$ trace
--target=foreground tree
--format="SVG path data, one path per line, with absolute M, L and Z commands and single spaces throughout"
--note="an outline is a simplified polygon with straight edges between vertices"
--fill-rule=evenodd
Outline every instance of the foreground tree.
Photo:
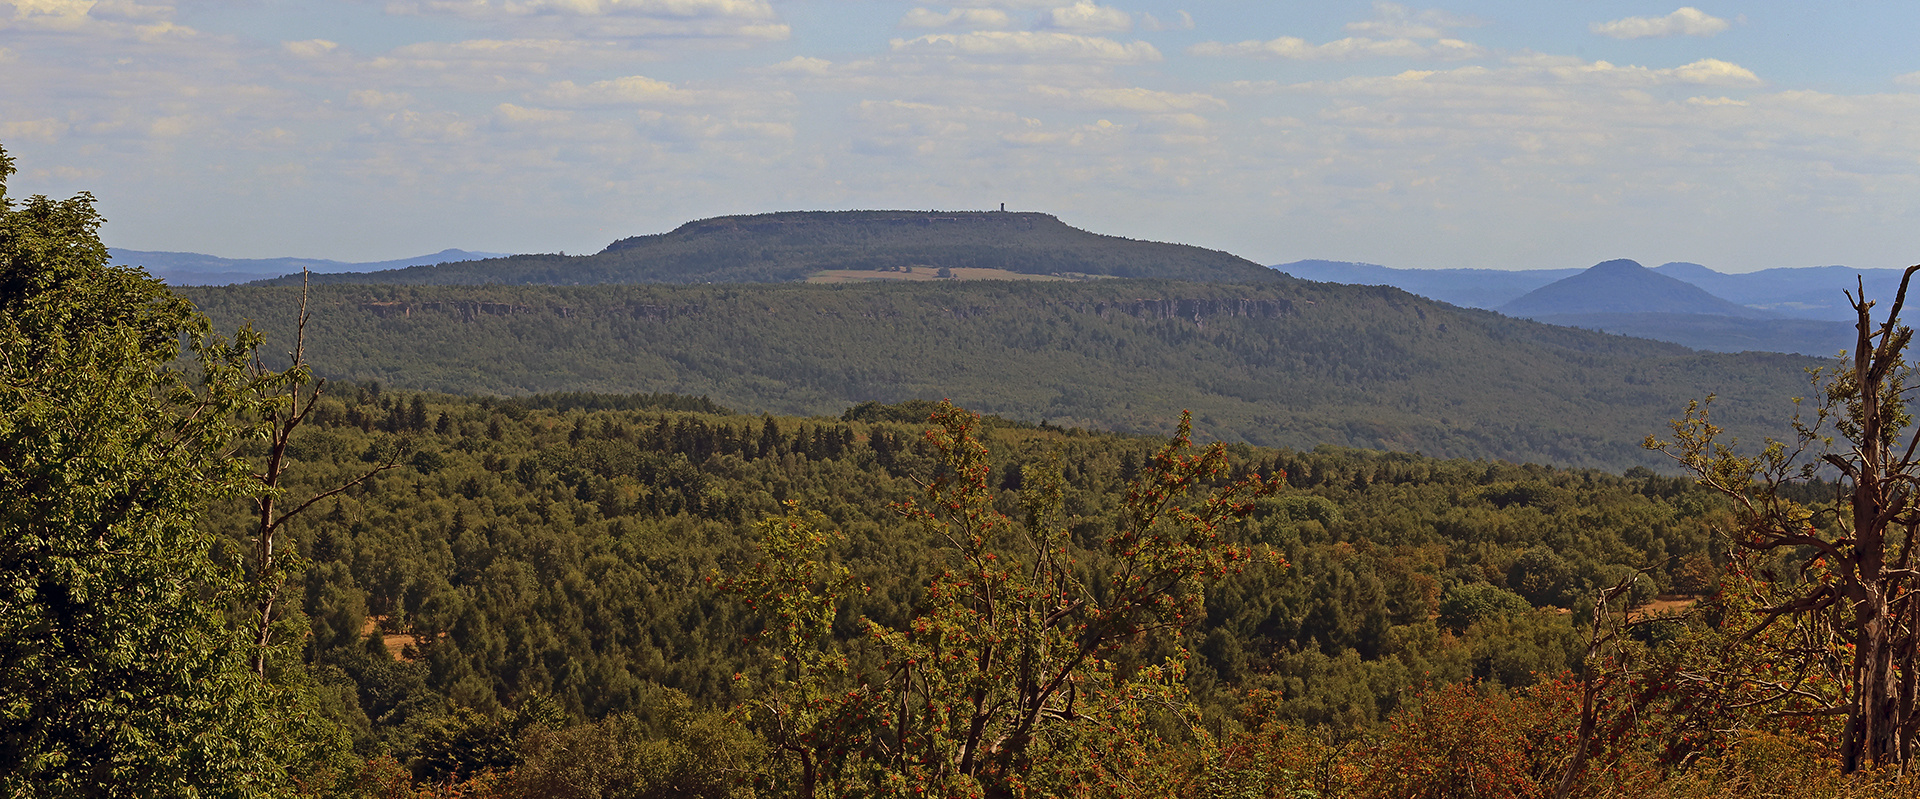
M 758 704 L 770 740 L 801 760 L 798 795 L 811 797 L 831 783 L 830 793 L 981 795 L 993 797 L 1075 790 L 1157 770 L 1149 716 L 1162 711 L 1184 719 L 1191 711 L 1183 683 L 1185 652 L 1121 663 L 1157 633 L 1173 632 L 1198 616 L 1201 584 L 1229 573 L 1260 553 L 1228 541 L 1224 527 L 1281 484 L 1257 475 L 1231 481 L 1224 447 L 1217 444 L 1194 453 L 1186 418 L 1171 441 L 1154 455 L 1126 496 L 1120 526 L 1089 547 L 1076 540 L 1062 508 L 1063 483 L 1056 463 L 1024 469 L 1020 497 L 1024 518 L 1016 522 L 996 508 L 987 450 L 976 438 L 977 416 L 944 403 L 933 415 L 928 441 L 941 459 L 921 498 L 898 508 L 931 538 L 944 542 L 952 562 L 926 589 L 926 609 L 901 630 L 867 622 L 869 638 L 885 663 L 879 675 L 850 675 L 845 657 L 818 654 L 812 643 L 825 639 L 836 593 L 846 585 L 845 572 L 810 564 L 833 539 L 796 515 L 761 527 L 765 558 L 732 585 L 772 614 L 783 648 L 772 700 Z
M 1916 266 L 1907 269 L 1888 314 L 1876 321 L 1871 300 L 1848 293 L 1856 315 L 1856 341 L 1848 363 L 1814 373 L 1823 400 L 1811 420 L 1796 417 L 1797 443 L 1770 442 L 1759 456 L 1741 456 L 1722 443 L 1704 404 L 1689 409 L 1670 442 L 1649 439 L 1647 446 L 1665 451 L 1735 503 L 1733 585 L 1729 586 L 1726 618 L 1742 625 L 1727 638 L 1714 666 L 1684 673 L 1695 689 L 1712 693 L 1723 712 L 1768 707 L 1774 716 L 1844 717 L 1838 743 L 1842 766 L 1848 773 L 1867 767 L 1904 769 L 1913 759 L 1920 726 L 1920 597 L 1914 533 L 1920 518 L 1920 435 L 1907 408 L 1912 366 L 1904 357 L 1914 332 L 1899 320 Z M 1788 486 L 1813 480 L 1825 470 L 1839 474 L 1839 491 L 1832 504 L 1810 507 L 1788 498 Z
M 243 587 L 235 559 L 216 556 L 221 544 L 198 526 L 207 505 L 256 491 L 247 463 L 229 450 L 258 406 L 259 386 L 247 374 L 248 357 L 258 340 L 246 330 L 233 343 L 211 336 L 206 319 L 158 282 L 135 270 L 112 267 L 96 232 L 100 222 L 89 194 L 58 202 L 38 196 L 17 204 L 4 195 L 13 162 L 0 150 L 0 792 L 9 795 L 241 796 L 276 792 L 292 784 L 288 769 L 327 768 L 327 734 L 301 692 L 261 682 L 247 667 L 251 649 L 224 612 Z M 177 367 L 184 339 L 196 367 Z

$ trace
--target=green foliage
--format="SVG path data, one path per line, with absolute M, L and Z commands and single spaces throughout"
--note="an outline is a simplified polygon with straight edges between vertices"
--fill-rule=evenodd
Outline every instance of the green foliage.
M 548 693 L 576 720 L 644 711 L 661 685 L 683 692 L 698 709 L 736 708 L 814 651 L 818 689 L 785 696 L 785 714 L 809 707 L 817 730 L 872 712 L 870 693 L 848 700 L 845 692 L 884 674 L 887 654 L 868 640 L 861 616 L 900 631 L 930 607 L 925 589 L 956 563 L 948 538 L 899 515 L 896 504 L 926 495 L 918 480 L 960 475 L 922 434 L 927 425 L 648 410 L 545 410 L 492 401 L 338 385 L 294 443 L 303 460 L 287 490 L 297 494 L 359 472 L 395 414 L 423 397 L 426 418 L 447 422 L 409 433 L 415 450 L 441 456 L 431 472 L 410 467 L 379 475 L 289 528 L 314 565 L 306 572 L 306 611 L 315 628 L 308 657 L 341 680 L 362 751 L 415 755 L 426 731 L 460 705 L 495 715 L 531 692 Z M 1419 685 L 1479 678 L 1503 691 L 1523 688 L 1579 662 L 1572 617 L 1541 605 L 1452 628 L 1438 620 L 1443 586 L 1478 584 L 1515 592 L 1533 553 L 1548 549 L 1564 564 L 1565 594 L 1584 598 L 1628 569 L 1648 568 L 1648 581 L 1668 585 L 1688 560 L 1713 559 L 1708 532 L 1725 507 L 1681 480 L 1322 448 L 1308 453 L 1232 446 L 1238 473 L 1287 474 L 1286 495 L 1256 501 L 1220 534 L 1233 546 L 1270 545 L 1294 568 L 1253 560 L 1204 587 L 1204 609 L 1180 635 L 1113 656 L 1117 677 L 1186 649 L 1176 681 L 1211 725 L 1231 719 L 1248 689 L 1271 692 L 1270 720 L 1347 738 L 1383 724 Z M 1021 501 L 1058 475 L 1060 525 L 1077 553 L 1097 552 L 1110 531 L 1127 529 L 1126 488 L 1153 468 L 1156 449 L 1147 438 L 982 422 L 970 433 L 995 456 L 967 467 L 1005 523 L 996 554 L 1025 552 Z M 1057 730 L 1038 744 L 1064 780 L 1104 780 L 1120 762 L 1193 769 L 1191 731 L 1177 716 L 1153 711 L 1122 727 L 1140 732 L 1131 741 Z M 780 653 L 786 625 L 764 624 L 720 592 L 724 582 L 752 577 L 816 586 L 788 660 L 754 655 L 763 644 Z M 773 564 L 794 573 L 743 571 L 763 533 L 753 519 L 783 519 L 792 500 L 809 509 Z M 766 706 L 748 709 L 770 752 L 784 751 Z M 803 771 L 791 754 L 761 778 L 792 786 Z M 1551 501 L 1511 502 L 1485 488 L 1520 485 Z M 845 579 L 870 587 L 826 603 L 828 583 Z M 371 617 L 405 660 L 362 634 Z M 1065 752 L 1110 752 L 1100 763 L 1059 757 Z M 879 407 L 862 414 L 882 421 L 910 411 Z
M 800 796 L 813 797 L 823 781 L 832 796 L 847 792 L 1015 795 L 1082 770 L 1105 771 L 1100 757 L 1085 763 L 1090 748 L 1139 749 L 1133 737 L 1149 708 L 1184 710 L 1183 652 L 1164 662 L 1132 652 L 1146 636 L 1180 630 L 1200 605 L 1195 588 L 1232 570 L 1253 553 L 1222 540 L 1223 527 L 1276 487 L 1256 474 L 1232 482 L 1222 444 L 1192 455 L 1185 419 L 1172 442 L 1157 451 L 1126 493 L 1119 524 L 1091 552 L 1078 545 L 1060 517 L 1065 486 L 1056 461 L 1023 469 L 1023 524 L 998 511 L 987 448 L 975 437 L 980 418 L 944 403 L 933 412 L 927 440 L 941 457 L 920 498 L 897 507 L 931 539 L 944 542 L 947 568 L 926 587 L 926 608 L 901 629 L 868 622 L 868 633 L 884 661 L 876 678 L 845 680 L 846 658 L 817 651 L 846 572 L 816 565 L 828 539 L 793 514 L 761 524 L 762 557 L 736 585 L 756 603 L 768 606 L 786 676 L 767 687 L 768 735 L 801 760 Z
M 416 778 L 435 783 L 455 782 L 490 772 L 509 772 L 519 765 L 529 736 L 564 726 L 565 713 L 542 694 L 532 694 L 519 707 L 494 717 L 466 708 L 459 708 L 450 716 L 435 718 L 428 724 L 416 746 L 412 770 Z
M 772 778 L 775 790 L 812 799 L 821 784 L 838 785 L 857 778 L 864 770 L 856 758 L 871 734 L 867 728 L 887 711 L 851 680 L 849 658 L 827 647 L 837 606 L 849 595 L 861 590 L 845 567 L 827 563 L 824 556 L 842 537 L 819 528 L 820 518 L 805 517 L 792 502 L 783 516 L 764 519 L 756 525 L 759 557 L 738 575 L 722 581 L 723 590 L 743 596 L 747 609 L 761 613 L 770 624 L 759 640 L 771 654 L 771 662 L 740 677 L 754 695 L 740 709 L 747 723 L 762 733 L 780 757 L 795 760 L 793 781 Z
M 1637 445 L 1694 397 L 1714 391 L 1733 396 L 1718 411 L 1732 434 L 1751 440 L 1791 432 L 1777 411 L 1805 387 L 1802 369 L 1815 361 L 1795 356 L 1698 354 L 1671 345 L 1546 326 L 1447 306 L 1388 289 L 1304 283 L 1208 284 L 1107 280 L 1078 283 L 932 282 L 914 285 L 489 287 L 321 286 L 313 291 L 308 357 L 329 377 L 451 393 L 656 392 L 703 395 L 719 405 L 752 413 L 838 415 L 861 402 L 945 398 L 990 416 L 1152 435 L 1171 434 L 1183 409 L 1191 410 L 1198 438 L 1307 449 L 1323 444 L 1616 469 L 1663 463 Z M 292 330 L 293 289 L 236 287 L 182 289 L 221 325 L 253 320 L 267 330 Z
M 36 196 L 17 206 L 3 194 L 12 163 L 0 151 L 0 366 L 0 792 L 10 795 L 243 796 L 286 792 L 296 778 L 322 781 L 340 769 L 335 734 L 297 672 L 263 684 L 246 666 L 252 651 L 226 618 L 229 604 L 245 596 L 242 575 L 220 539 L 198 527 L 209 506 L 256 490 L 248 463 L 230 452 L 259 396 L 244 369 L 256 338 L 244 330 L 234 344 L 213 338 L 205 318 L 144 274 L 108 266 L 90 196 L 59 202 Z M 184 339 L 190 347 L 191 368 L 176 367 Z
M 600 721 L 559 730 L 539 730 L 527 743 L 523 762 L 502 794 L 543 799 L 748 799 L 756 795 L 747 776 L 761 767 L 766 745 L 722 712 L 697 710 L 686 696 L 669 688 L 654 689 L 637 710 L 613 715 Z
M 885 657 L 867 643 L 861 616 L 899 631 L 928 608 L 925 587 L 955 563 L 948 540 L 900 515 L 895 505 L 925 495 L 919 481 L 954 473 L 921 424 L 693 413 L 660 409 L 555 411 L 508 403 L 335 384 L 291 446 L 298 463 L 285 489 L 296 497 L 365 471 L 363 455 L 394 434 L 437 456 L 431 469 L 407 467 L 378 475 L 289 524 L 289 539 L 310 562 L 300 594 L 313 631 L 306 655 L 339 698 L 362 753 L 414 756 L 427 729 L 462 705 L 493 717 L 531 693 L 549 694 L 573 719 L 590 720 L 638 710 L 660 685 L 684 692 L 698 708 L 735 708 L 782 664 L 752 653 L 784 634 L 726 598 L 709 574 L 745 579 L 758 534 L 754 519 L 783 518 L 790 500 L 808 509 L 807 530 L 843 532 L 829 563 L 872 590 L 813 607 L 808 625 L 824 656 L 845 657 L 845 671 L 820 683 L 823 697 L 883 668 Z M 1665 586 L 1688 558 L 1712 560 L 1707 534 L 1723 506 L 1680 480 L 1323 448 L 1309 453 L 1233 446 L 1236 473 L 1287 474 L 1286 494 L 1259 500 L 1220 533 L 1232 546 L 1273 546 L 1294 568 L 1249 559 L 1203 589 L 1204 614 L 1188 608 L 1188 629 L 1137 657 L 1166 658 L 1176 644 L 1193 653 L 1182 676 L 1193 701 L 1210 720 L 1229 716 L 1248 688 L 1275 692 L 1275 721 L 1356 732 L 1383 722 L 1417 683 L 1475 678 L 1515 688 L 1575 664 L 1572 617 L 1542 607 L 1453 629 L 1437 621 L 1443 586 L 1474 583 L 1514 590 L 1531 551 L 1550 550 L 1565 564 L 1565 593 L 1584 598 L 1625 569 L 1649 568 L 1649 581 Z M 1060 525 L 1078 553 L 1097 551 L 1111 531 L 1124 529 L 1127 486 L 1152 469 L 1156 448 L 1148 438 L 983 422 L 971 434 L 992 452 L 984 479 L 992 510 L 1012 517 L 1002 541 L 1023 541 L 1021 503 L 1057 465 Z M 1529 484 L 1553 503 L 1495 502 L 1486 486 Z M 424 402 L 427 430 L 387 432 L 408 425 L 416 397 Z M 243 507 L 217 511 L 215 529 L 243 524 Z M 1131 654 L 1115 658 L 1122 673 L 1141 663 Z M 869 419 L 911 412 L 877 407 Z M 1143 729 L 1180 729 L 1149 717 Z
M 1461 631 L 1472 625 L 1499 619 L 1509 619 L 1529 612 L 1533 607 L 1526 599 L 1511 591 L 1484 583 L 1471 583 L 1451 587 L 1442 595 L 1439 606 L 1439 620 L 1456 631 Z

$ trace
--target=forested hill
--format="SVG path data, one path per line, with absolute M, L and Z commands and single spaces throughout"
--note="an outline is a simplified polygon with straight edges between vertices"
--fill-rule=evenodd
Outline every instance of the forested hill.
M 795 212 L 721 217 L 690 222 L 668 233 L 621 239 L 593 256 L 531 255 L 372 272 L 312 276 L 317 283 L 437 285 L 574 285 L 666 283 L 756 283 L 800 281 L 823 270 L 874 272 L 910 267 L 932 273 L 939 269 L 991 269 L 1027 275 L 1147 278 L 1231 282 L 1283 281 L 1290 279 L 1266 267 L 1230 254 L 1186 245 L 1151 242 L 1101 235 L 1074 228 L 1048 214 L 1012 212 L 847 211 L 843 212 Z M 299 282 L 297 275 L 264 282 L 285 285 Z
M 1668 344 L 1543 325 L 1437 303 L 1395 289 L 1298 282 L 1240 285 L 1115 280 L 1068 283 L 954 282 L 843 285 L 518 287 L 321 286 L 314 288 L 306 351 L 323 374 L 433 391 L 512 395 L 546 391 L 670 392 L 704 395 L 739 411 L 831 416 L 860 401 L 947 398 L 976 410 L 1018 419 L 1145 433 L 1169 431 L 1183 408 L 1192 410 L 1201 436 L 1306 449 L 1322 444 L 1615 469 L 1667 465 L 1637 446 L 1683 412 L 1688 400 L 1718 393 L 1715 420 L 1746 441 L 1786 434 L 1791 397 L 1809 393 L 1803 370 L 1815 360 L 1791 355 L 1701 353 Z M 181 288 L 224 329 L 249 319 L 276 336 L 293 330 L 298 288 Z

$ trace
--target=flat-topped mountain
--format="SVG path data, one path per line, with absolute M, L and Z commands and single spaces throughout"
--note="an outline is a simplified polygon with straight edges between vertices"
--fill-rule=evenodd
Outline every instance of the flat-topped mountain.
M 1600 263 L 1579 273 L 1543 286 L 1499 307 L 1499 312 L 1512 316 L 1537 319 L 1549 316 L 1571 314 L 1626 313 L 1699 314 L 1719 316 L 1763 318 L 1773 314 L 1742 306 L 1720 298 L 1693 284 L 1656 272 L 1628 259 L 1618 259 Z
M 1082 279 L 1108 277 L 1173 279 L 1212 282 L 1284 282 L 1289 278 L 1254 262 L 1227 253 L 1186 245 L 1135 240 L 1077 230 L 1049 214 L 1021 212 L 838 211 L 777 213 L 720 217 L 689 222 L 667 233 L 620 239 L 593 256 L 529 255 L 373 272 L 314 276 L 316 283 L 424 285 L 576 285 L 672 283 L 781 283 L 825 277 L 845 280 L 948 276 Z M 291 276 L 266 283 L 284 285 L 299 280 Z

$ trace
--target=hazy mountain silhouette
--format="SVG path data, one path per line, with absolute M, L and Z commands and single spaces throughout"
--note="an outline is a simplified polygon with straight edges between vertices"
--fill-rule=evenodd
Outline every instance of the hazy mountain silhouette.
M 1880 300 L 1883 309 L 1897 291 L 1903 269 L 1857 269 L 1844 266 L 1829 266 L 1769 269 L 1737 274 L 1721 273 L 1698 264 L 1675 262 L 1656 267 L 1654 271 L 1689 282 L 1730 301 L 1788 316 L 1851 322 L 1855 317 L 1844 292 L 1858 290 L 1863 285 L 1869 298 Z
M 450 249 L 431 254 L 387 261 L 350 263 L 324 259 L 283 258 L 251 259 L 224 258 L 200 253 L 132 250 L 109 247 L 111 262 L 121 265 L 143 267 L 151 274 L 172 285 L 225 285 L 300 273 L 303 269 L 318 274 L 386 269 L 503 257 L 503 254 Z
M 1580 273 L 1579 269 L 1525 270 L 1461 269 L 1400 269 L 1364 263 L 1317 260 L 1303 260 L 1271 267 L 1297 277 L 1313 281 L 1363 285 L 1389 285 L 1423 296 L 1464 307 L 1492 309 L 1557 280 Z
M 1618 259 L 1600 263 L 1579 273 L 1543 286 L 1497 308 L 1499 312 L 1512 316 L 1537 319 L 1549 316 L 1575 314 L 1641 313 L 1704 315 L 1750 318 L 1772 318 L 1775 314 L 1746 307 L 1716 296 L 1696 285 L 1656 272 L 1628 259 Z

